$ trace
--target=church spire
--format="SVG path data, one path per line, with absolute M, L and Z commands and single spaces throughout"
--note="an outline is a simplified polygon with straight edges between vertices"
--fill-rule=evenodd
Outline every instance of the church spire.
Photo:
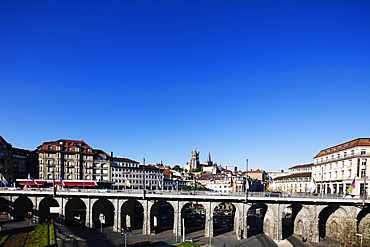
M 211 158 L 210 152 L 209 151 L 208 157 L 206 162 L 208 166 L 213 166 L 213 162 Z

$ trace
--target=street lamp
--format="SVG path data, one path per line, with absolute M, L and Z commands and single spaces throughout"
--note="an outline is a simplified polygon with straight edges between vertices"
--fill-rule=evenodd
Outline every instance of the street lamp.
M 145 189 L 146 185 L 145 170 L 145 158 L 143 158 L 143 199 L 145 199 L 145 191 L 146 193 Z
M 362 247 L 363 237 L 363 235 L 361 234 L 356 234 L 356 236 L 360 236 L 361 240 L 360 238 L 360 247 Z
M 127 234 L 130 234 L 131 230 L 130 232 L 130 228 L 126 227 L 127 228 L 122 228 L 121 231 L 121 235 L 124 235 L 125 237 L 124 241 L 125 245 L 123 246 L 127 247 Z
M 209 247 L 212 247 L 212 242 L 213 226 L 213 212 L 210 212 L 209 219 L 208 217 L 209 225 L 208 223 L 209 227 L 208 231 L 209 233 Z
M 246 196 L 245 200 L 247 203 L 248 197 L 248 191 L 249 187 L 248 178 L 248 167 L 249 163 L 248 165 L 249 160 L 247 158 L 246 160 L 246 182 L 245 186 L 246 186 L 245 188 L 246 192 Z

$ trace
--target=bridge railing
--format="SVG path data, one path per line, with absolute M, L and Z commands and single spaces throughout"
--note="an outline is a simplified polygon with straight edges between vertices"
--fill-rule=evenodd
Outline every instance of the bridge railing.
M 362 195 L 327 194 L 323 193 L 291 193 L 269 192 L 248 192 L 247 196 L 245 192 L 217 192 L 213 191 L 173 190 L 145 190 L 145 195 L 170 195 L 205 196 L 226 197 L 230 196 L 239 197 L 243 197 L 251 199 L 256 197 L 273 198 L 296 198 L 329 199 L 352 199 L 356 200 L 363 199 Z M 86 189 L 66 188 L 57 188 L 56 191 L 58 193 L 79 193 L 94 194 L 98 193 L 111 194 L 143 194 L 143 189 L 112 190 L 112 189 Z M 0 191 L 4 192 L 15 193 L 28 193 L 26 192 L 48 193 L 52 194 L 54 192 L 53 188 L 26 188 L 22 189 L 18 187 L 0 187 Z M 370 199 L 367 196 L 366 200 Z

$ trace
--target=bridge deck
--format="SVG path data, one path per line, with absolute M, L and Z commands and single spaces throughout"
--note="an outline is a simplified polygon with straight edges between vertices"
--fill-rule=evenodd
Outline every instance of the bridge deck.
M 247 200 L 249 202 L 269 202 L 292 203 L 297 202 L 317 204 L 337 203 L 346 204 L 369 204 L 369 198 L 364 199 L 359 196 L 354 196 L 338 194 L 322 194 L 300 193 L 284 193 L 277 195 L 271 196 L 267 193 L 263 192 L 249 192 L 247 196 L 245 192 L 220 193 L 205 191 L 177 191 L 145 190 L 145 198 L 150 199 L 161 199 L 184 200 L 215 201 L 226 201 L 243 202 Z M 120 190 L 107 190 L 83 189 L 76 191 L 67 189 L 55 190 L 55 195 L 63 197 L 68 196 L 92 197 L 131 198 L 144 199 L 144 194 L 143 190 L 128 190 L 124 191 Z M 54 191 L 49 189 L 41 188 L 34 188 L 30 190 L 21 190 L 16 188 L 2 187 L 0 191 L 2 195 L 39 195 L 50 196 L 54 195 Z

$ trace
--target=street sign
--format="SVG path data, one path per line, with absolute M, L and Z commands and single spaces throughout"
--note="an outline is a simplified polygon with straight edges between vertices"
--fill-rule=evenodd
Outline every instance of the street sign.
M 100 222 L 103 224 L 105 224 L 105 215 L 104 214 L 100 214 L 99 217 Z

